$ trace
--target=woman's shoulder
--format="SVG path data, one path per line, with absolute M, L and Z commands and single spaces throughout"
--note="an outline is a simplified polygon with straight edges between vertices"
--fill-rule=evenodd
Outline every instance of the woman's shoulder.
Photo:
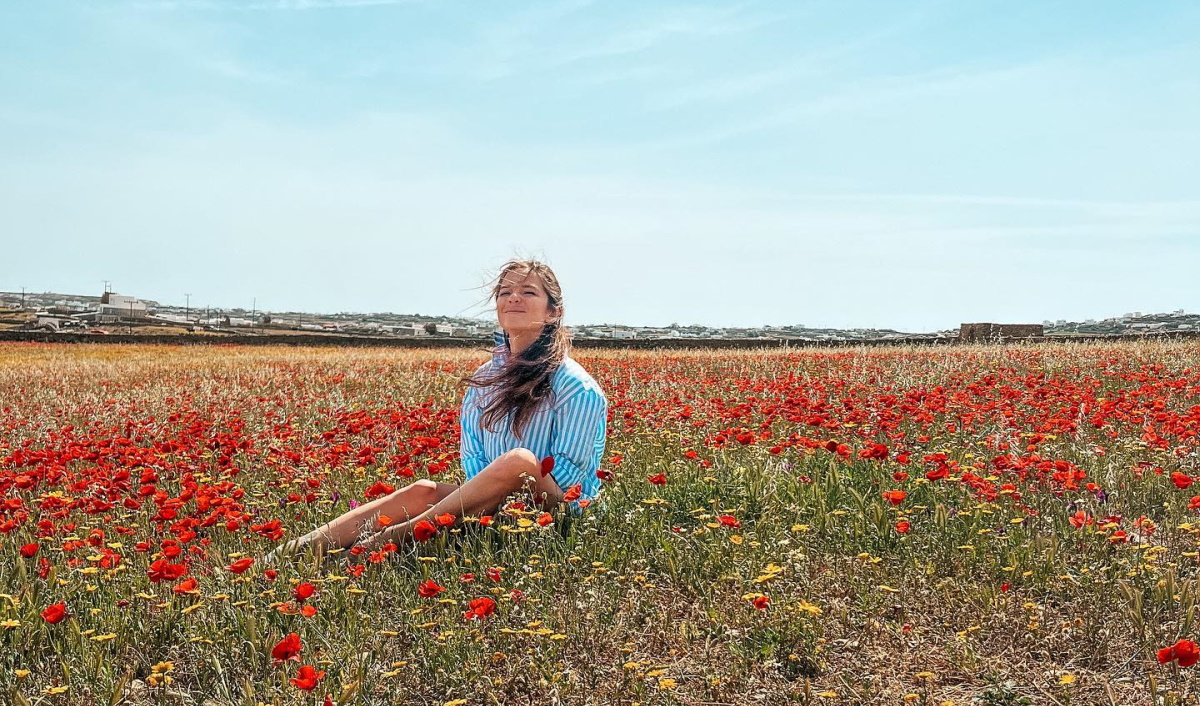
M 579 363 L 567 355 L 554 374 L 553 385 L 555 392 L 567 398 L 572 397 L 577 394 L 591 394 L 606 398 L 602 388 L 599 384 Z
M 489 377 L 494 366 L 494 362 L 490 360 L 479 365 L 469 377 L 479 380 L 484 380 Z M 478 387 L 475 385 L 466 385 L 466 389 L 464 395 L 464 402 L 468 399 L 472 398 L 478 395 Z

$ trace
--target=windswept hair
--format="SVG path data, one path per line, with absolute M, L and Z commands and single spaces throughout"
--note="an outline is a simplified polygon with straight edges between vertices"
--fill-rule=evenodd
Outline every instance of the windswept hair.
M 542 283 L 548 299 L 548 315 L 540 336 L 518 355 L 510 355 L 502 366 L 461 378 L 467 386 L 482 388 L 495 387 L 496 391 L 490 398 L 481 415 L 481 423 L 489 431 L 495 433 L 497 426 L 513 413 L 513 432 L 519 438 L 543 402 L 552 403 L 552 380 L 555 372 L 562 363 L 570 348 L 570 334 L 562 324 L 564 312 L 561 287 L 555 275 L 548 265 L 537 260 L 511 259 L 502 267 L 492 287 L 491 300 L 496 302 L 503 282 L 511 274 L 522 279 L 536 273 Z

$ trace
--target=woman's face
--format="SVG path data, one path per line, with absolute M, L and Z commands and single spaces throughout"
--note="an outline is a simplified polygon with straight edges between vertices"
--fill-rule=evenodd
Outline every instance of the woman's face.
M 523 273 L 516 271 L 510 271 L 501 279 L 496 302 L 496 310 L 499 324 L 510 336 L 516 333 L 527 333 L 540 334 L 542 328 L 549 318 L 555 313 L 550 306 L 545 288 L 539 276 L 533 272 Z

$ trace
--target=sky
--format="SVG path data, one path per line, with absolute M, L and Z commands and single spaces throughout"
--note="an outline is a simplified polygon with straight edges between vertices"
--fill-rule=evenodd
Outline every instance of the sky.
M 0 3 L 0 289 L 100 294 L 107 279 L 115 291 L 168 303 L 265 309 L 492 317 L 486 286 L 507 258 L 532 256 L 550 263 L 562 283 L 567 324 L 871 327 L 930 332 L 970 321 L 1033 322 L 1200 308 L 1200 3 L 1126 0 L 730 2 L 348 0 L 43 0 Z

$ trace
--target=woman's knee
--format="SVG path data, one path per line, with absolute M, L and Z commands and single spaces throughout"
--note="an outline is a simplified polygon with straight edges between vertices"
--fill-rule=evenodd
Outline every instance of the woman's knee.
M 496 459 L 485 471 L 495 479 L 515 488 L 531 480 L 536 481 L 540 464 L 535 454 L 527 448 L 520 447 L 506 452 Z
M 530 450 L 524 447 L 519 447 L 504 453 L 500 458 L 506 458 L 512 463 L 522 464 L 534 467 L 538 466 L 540 462 L 537 456 Z
M 428 496 L 432 497 L 437 491 L 438 485 L 435 481 L 426 478 L 417 480 L 407 486 L 409 492 L 419 496 Z
M 419 479 L 381 499 L 376 510 L 384 513 L 395 512 L 402 508 L 426 507 L 435 504 L 441 500 L 442 495 L 440 491 L 441 484 L 429 479 Z

